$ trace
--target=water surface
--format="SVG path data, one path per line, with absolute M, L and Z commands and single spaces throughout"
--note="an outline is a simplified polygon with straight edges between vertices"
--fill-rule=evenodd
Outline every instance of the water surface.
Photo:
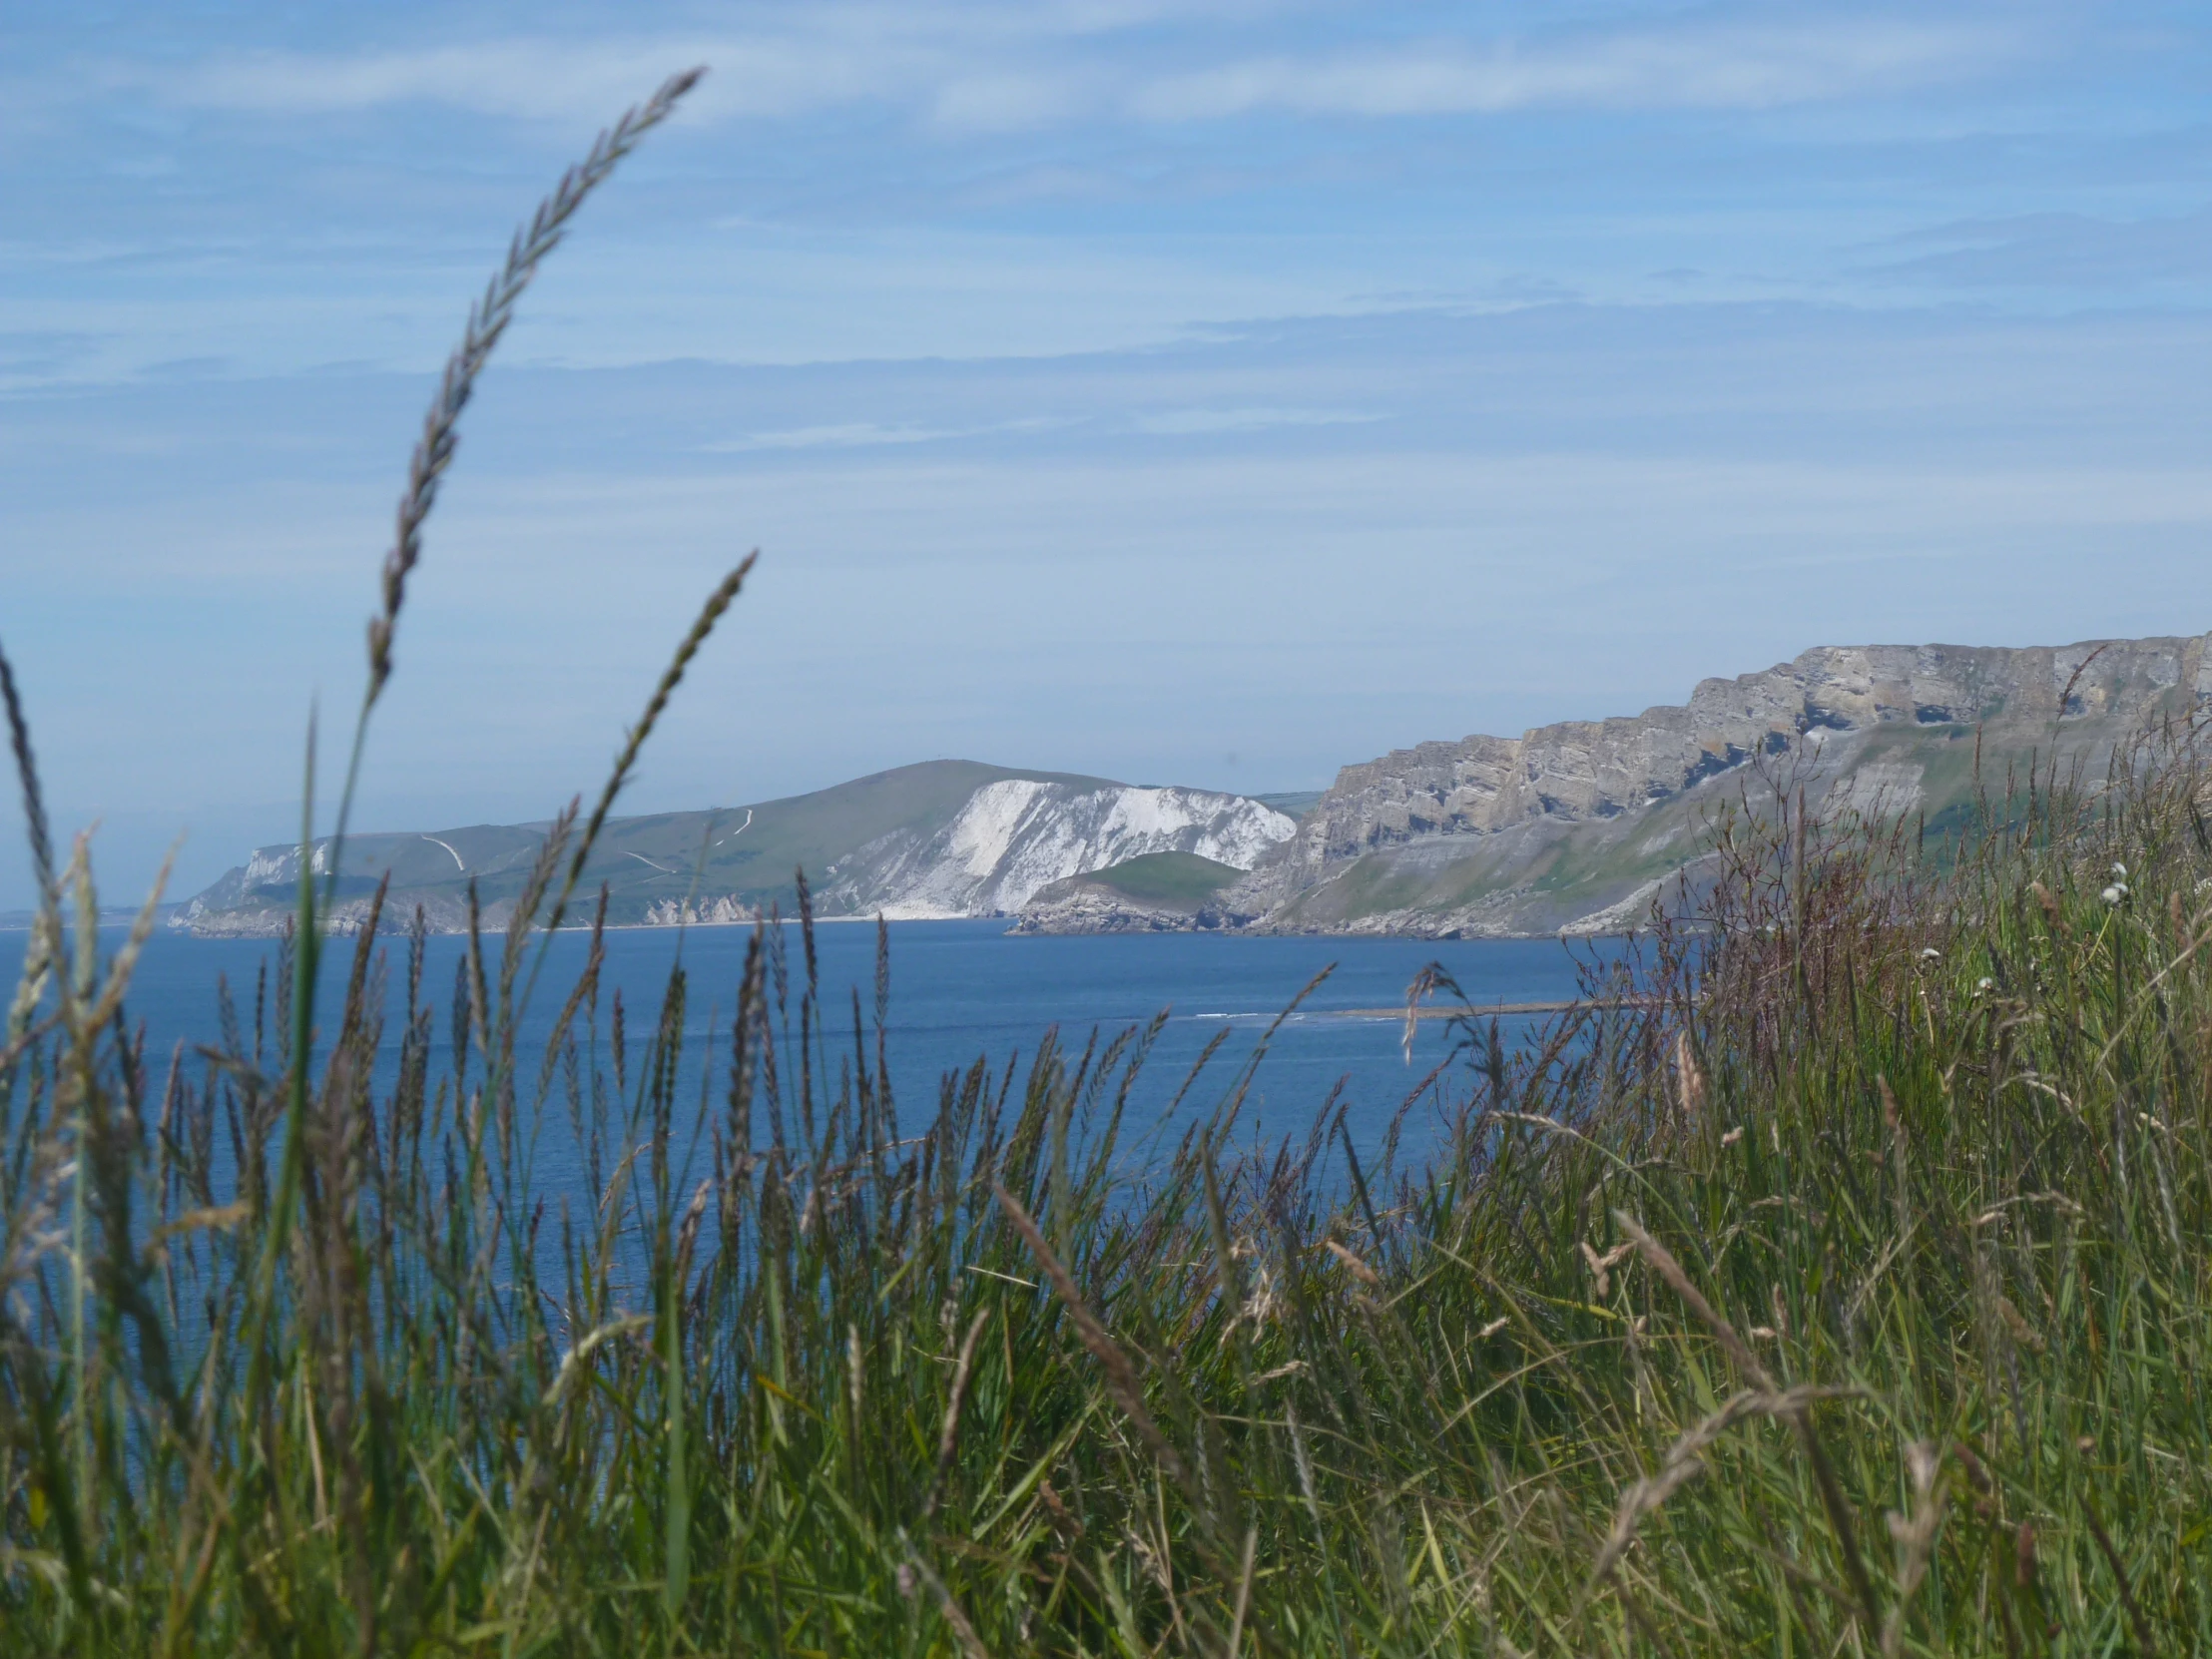
M 1339 1083 L 1356 1143 L 1373 1148 L 1409 1092 L 1447 1051 L 1442 1021 L 1423 1021 L 1407 1058 L 1400 1018 L 1344 1012 L 1402 1008 L 1407 984 L 1427 962 L 1441 962 L 1480 1006 L 1558 1000 L 1575 994 L 1577 960 L 1608 959 L 1619 947 L 1610 941 L 1460 940 L 1148 934 L 1056 937 L 1008 936 L 1001 920 L 892 922 L 886 1052 L 902 1120 L 911 1128 L 933 1107 L 940 1075 L 986 1056 L 995 1064 L 1032 1055 L 1049 1029 L 1078 1049 L 1095 1027 L 1107 1035 L 1166 1010 L 1169 1017 L 1131 1104 L 1139 1120 L 1157 1119 L 1208 1042 L 1226 1026 L 1231 1035 L 1189 1098 L 1193 1109 L 1209 1110 L 1269 1024 L 1323 968 L 1334 969 L 1278 1031 L 1256 1075 L 1239 1137 L 1302 1135 Z M 611 930 L 601 1014 L 619 986 L 638 1045 L 679 958 L 690 980 L 685 1037 L 693 1059 L 724 1056 L 750 928 Z M 274 942 L 161 935 L 149 943 L 127 1009 L 145 1027 L 150 1063 L 162 1067 L 175 1047 L 216 1040 L 219 979 L 229 979 L 251 1042 L 256 979 L 276 962 Z M 849 1051 L 852 992 L 872 1027 L 876 940 L 872 925 L 833 922 L 815 932 L 833 1057 Z M 524 1054 L 535 1055 L 587 954 L 586 936 L 559 935 L 524 1030 Z M 423 994 L 438 1013 L 433 1078 L 443 1068 L 462 939 L 429 940 Z M 325 990 L 343 986 L 354 943 L 336 940 L 326 957 Z M 387 940 L 388 993 L 397 1014 L 405 944 Z M 1406 1145 L 1416 1148 L 1434 1126 L 1426 1103 L 1407 1117 Z M 1505 1017 L 1508 1045 L 1542 1016 Z M 396 1054 L 399 1020 L 388 1022 L 383 1053 Z M 797 928 L 789 930 L 793 974 L 802 972 Z

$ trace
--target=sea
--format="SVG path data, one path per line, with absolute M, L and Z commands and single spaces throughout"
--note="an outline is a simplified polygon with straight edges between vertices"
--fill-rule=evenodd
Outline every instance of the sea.
M 1618 940 L 1471 940 L 1170 933 L 1064 936 L 1009 935 L 1003 919 L 900 921 L 888 925 L 888 994 L 884 1041 L 899 1119 L 911 1130 L 933 1110 L 941 1078 L 984 1057 L 994 1068 L 1027 1063 L 1050 1033 L 1074 1051 L 1165 1013 L 1166 1022 L 1128 1099 L 1132 1146 L 1177 1133 L 1191 1113 L 1211 1113 L 1258 1051 L 1235 1137 L 1245 1147 L 1303 1139 L 1334 1096 L 1356 1148 L 1371 1156 L 1399 1118 L 1401 1155 L 1416 1158 L 1472 1084 L 1470 1057 L 1453 1049 L 1463 1032 L 1439 1018 L 1418 1021 L 1408 1048 L 1403 1013 L 1408 986 L 1429 963 L 1443 967 L 1476 1010 L 1572 999 L 1585 974 L 1618 958 Z M 724 1060 L 751 928 L 739 926 L 612 929 L 605 936 L 602 1013 L 620 988 L 634 1046 L 640 1046 L 676 965 L 687 972 L 687 1100 L 719 1101 L 722 1086 L 695 1068 Z M 149 1069 L 161 1073 L 176 1055 L 190 1069 L 219 1034 L 221 987 L 227 983 L 250 1042 L 258 984 L 276 971 L 274 940 L 200 938 L 161 931 L 145 947 L 125 1007 L 130 1023 L 143 1029 Z M 854 992 L 872 1056 L 877 939 L 874 925 L 832 921 L 814 930 L 833 1064 L 850 1052 Z M 540 1049 L 588 953 L 588 935 L 565 931 L 554 937 L 523 1028 L 522 1053 Z M 428 940 L 423 995 L 436 1011 L 437 1043 L 448 1042 L 461 938 Z M 387 939 L 385 1067 L 396 1059 L 406 943 Z M 355 947 L 341 938 L 325 954 L 324 1015 L 332 1013 Z M 1500 1035 L 1510 1049 L 1555 1015 L 1503 1014 Z M 0 961 L 16 968 L 27 934 L 0 935 Z M 804 971 L 795 926 L 787 933 L 792 974 Z M 1194 1083 L 1190 1071 L 1217 1036 L 1227 1035 Z M 125 934 L 103 928 L 103 949 L 112 953 Z M 1173 1123 L 1165 1115 L 1180 1091 L 1184 1102 Z

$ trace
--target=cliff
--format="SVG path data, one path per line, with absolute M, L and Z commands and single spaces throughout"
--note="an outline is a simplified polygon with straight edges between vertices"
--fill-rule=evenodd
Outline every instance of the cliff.
M 1058 880 L 1148 855 L 1179 853 L 1244 870 L 1294 835 L 1296 821 L 1253 800 L 1183 788 L 1085 788 L 1011 779 L 977 791 L 949 823 L 929 833 L 910 828 L 870 843 L 830 868 L 830 893 L 842 909 L 897 918 L 937 915 L 983 915 L 1018 911 L 1041 889 Z
M 1708 817 L 1726 800 L 1752 800 L 1779 778 L 1833 809 L 1923 815 L 1940 833 L 1969 810 L 1976 767 L 2001 790 L 2007 767 L 2024 779 L 2031 758 L 2047 772 L 2053 755 L 2091 780 L 2101 776 L 2115 745 L 2161 719 L 2188 716 L 2212 703 L 2212 667 L 2205 637 L 2171 637 L 2021 649 L 1944 646 L 1817 648 L 1764 672 L 1701 682 L 1685 705 L 1655 707 L 1638 716 L 1540 726 L 1515 739 L 1481 736 L 1421 744 L 1342 771 L 1290 840 L 1217 900 L 1204 922 L 1267 931 L 1398 932 L 1445 936 L 1617 931 L 1643 920 L 1654 897 L 1696 858 Z
M 1630 717 L 1551 724 L 1520 735 L 1424 743 L 1349 768 L 1297 821 L 1260 799 L 955 762 L 932 762 L 758 806 L 612 820 L 583 875 L 587 896 L 606 884 L 613 922 L 743 921 L 771 903 L 792 909 L 795 864 L 815 879 L 818 913 L 905 918 L 1021 913 L 1020 931 L 1093 931 L 1187 927 L 1467 935 L 1614 931 L 1638 925 L 1673 880 L 1694 873 L 1709 819 L 1725 802 L 1753 803 L 1782 783 L 1828 809 L 1915 815 L 1939 835 L 1965 822 L 1976 786 L 2058 763 L 2093 781 L 2132 734 L 2212 707 L 2212 663 L 2201 635 L 2014 649 L 1947 646 L 1821 647 L 1762 672 L 1700 683 L 1687 702 Z M 466 926 L 472 886 L 484 925 L 501 926 L 546 833 L 543 824 L 357 836 L 348 845 L 332 924 L 358 927 L 377 879 L 389 872 L 395 921 L 421 908 L 435 930 Z M 299 851 L 265 847 L 179 910 L 172 923 L 200 933 L 275 933 L 291 911 Z M 1146 859 L 1167 854 L 1242 873 L 1195 892 L 1142 890 Z
M 1294 833 L 1294 820 L 1252 799 L 1188 789 L 1134 787 L 1094 778 L 945 761 L 897 769 L 812 794 L 738 808 L 611 819 L 583 873 L 578 901 L 587 916 L 604 883 L 613 923 L 743 922 L 772 904 L 795 909 L 794 868 L 808 869 L 819 914 L 910 918 L 985 915 L 1016 911 L 1039 889 L 1056 880 L 1147 854 L 1190 853 L 1244 870 Z M 390 876 L 387 917 L 403 925 L 419 905 L 433 931 L 457 931 L 467 926 L 472 892 L 484 927 L 503 927 L 548 830 L 541 824 L 356 835 L 348 840 L 330 919 L 339 932 L 362 926 L 377 881 Z M 267 935 L 281 931 L 295 904 L 299 848 L 265 847 L 180 908 L 171 924 L 202 935 Z M 308 852 L 314 874 L 326 875 L 327 842 L 314 842 Z

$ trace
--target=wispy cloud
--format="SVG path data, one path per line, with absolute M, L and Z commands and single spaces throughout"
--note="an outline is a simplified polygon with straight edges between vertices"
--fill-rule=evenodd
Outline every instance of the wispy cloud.
M 1101 118 L 1167 123 L 1223 119 L 1266 110 L 1372 118 L 1493 113 L 1534 107 L 1754 109 L 1884 93 L 1976 73 L 2023 50 L 2028 30 L 1878 18 L 1816 18 L 1761 25 L 1698 23 L 1480 36 L 1464 31 L 1383 49 L 1250 56 L 1221 50 L 1236 34 L 1204 30 L 1177 55 L 1197 68 L 1159 75 L 1142 51 L 1117 52 L 1114 36 L 1155 21 L 1149 10 L 1043 8 L 1028 13 L 922 7 L 903 12 L 830 6 L 790 13 L 753 32 L 592 38 L 517 36 L 426 48 L 347 53 L 263 52 L 214 56 L 178 76 L 164 68 L 162 90 L 189 104 L 271 114 L 359 110 L 410 102 L 445 105 L 499 117 L 563 120 L 619 102 L 677 66 L 706 61 L 718 71 L 687 112 L 692 120 L 777 119 L 867 101 L 905 109 L 919 124 L 952 133 L 1027 130 Z
M 1381 414 L 1353 409 L 1256 406 L 1231 408 L 1186 408 L 1139 415 L 1132 423 L 1137 431 L 1154 435 L 1199 435 L 1249 432 L 1282 427 L 1321 426 L 1370 423 L 1386 418 Z
M 1018 131 L 1056 125 L 1093 112 L 1099 100 L 1094 76 L 1017 69 L 994 74 L 960 75 L 942 82 L 929 102 L 931 124 L 946 130 L 977 132 Z
M 870 422 L 823 424 L 752 433 L 700 445 L 701 453 L 735 453 L 785 450 L 845 450 L 907 445 L 1040 430 L 1067 424 L 1066 420 L 1038 417 L 959 427 L 934 427 L 911 424 L 888 425 Z
M 765 450 L 843 449 L 928 442 L 965 435 L 958 430 L 910 426 L 886 426 L 870 422 L 835 423 L 747 434 L 702 445 L 703 453 L 732 453 Z
M 0 330 L 0 386 L 19 378 L 44 378 L 85 359 L 99 343 L 96 335 L 59 329 Z
M 411 103 L 440 105 L 498 117 L 568 121 L 619 104 L 674 70 L 703 62 L 716 72 L 686 104 L 685 120 L 781 119 L 862 102 L 902 108 L 935 126 L 986 130 L 1034 127 L 1088 112 L 1105 86 L 1098 57 L 1085 48 L 1100 38 L 1158 21 L 1154 5 L 952 5 L 918 2 L 902 6 L 828 3 L 748 9 L 751 27 L 702 31 L 638 28 L 593 34 L 512 33 L 434 46 L 347 52 L 266 51 L 213 54 L 179 75 L 168 64 L 140 75 L 160 94 L 196 106 L 275 114 L 354 111 Z M 138 72 L 119 62 L 110 73 L 128 82 Z
M 1840 19 L 1776 25 L 1595 32 L 1483 43 L 1445 37 L 1390 51 L 1351 55 L 1256 58 L 1153 80 L 1131 94 L 1131 112 L 1155 122 L 1218 119 L 1270 108 L 1305 114 L 1380 117 L 1490 113 L 1535 107 L 1753 109 L 1897 91 L 1931 80 L 1975 73 L 2020 50 L 2021 37 L 1968 26 Z
M 684 112 L 687 118 L 790 117 L 816 108 L 894 94 L 936 67 L 888 42 L 867 45 L 819 32 L 807 36 L 681 37 L 568 40 L 514 38 L 424 49 L 345 54 L 269 52 L 217 55 L 169 83 L 172 96 L 189 105 L 275 115 L 355 111 L 408 103 L 441 105 L 497 117 L 572 121 L 581 113 L 619 107 L 679 68 L 706 62 L 717 70 Z
M 1893 282 L 1942 287 L 2118 292 L 2178 285 L 2197 291 L 2212 274 L 2212 206 L 2181 215 L 2132 220 L 2114 220 L 2073 213 L 2050 213 L 1951 223 L 1893 239 L 1890 250 L 1928 250 L 1874 265 L 1871 275 Z

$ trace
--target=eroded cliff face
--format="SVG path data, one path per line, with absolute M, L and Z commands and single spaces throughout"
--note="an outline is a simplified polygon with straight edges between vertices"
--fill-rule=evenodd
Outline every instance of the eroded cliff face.
M 1759 761 L 1788 770 L 1797 787 L 1860 811 L 1939 809 L 1964 792 L 1977 731 L 1982 750 L 2007 757 L 2057 748 L 2096 768 L 2126 730 L 2212 703 L 2207 637 L 2173 637 L 2040 648 L 1823 647 L 1760 673 L 1701 682 L 1686 705 L 1656 707 L 1637 717 L 1546 725 L 1513 740 L 1486 736 L 1423 744 L 1343 770 L 1296 836 L 1222 901 L 1227 921 L 1260 929 L 1511 933 L 1607 929 L 1629 924 L 1694 850 L 1703 811 Z
M 1295 834 L 1295 820 L 1248 798 L 1182 788 L 1074 785 L 1046 780 L 1010 779 L 979 787 L 946 823 L 902 828 L 872 840 L 828 866 L 819 900 L 821 915 L 880 915 L 890 920 L 978 917 L 1019 912 L 1041 891 L 1146 854 L 1183 851 L 1246 870 Z M 743 921 L 753 914 L 738 898 L 659 901 L 645 916 L 650 923 Z
M 1182 851 L 1246 869 L 1296 834 L 1296 821 L 1252 799 L 1189 789 L 1116 786 L 1090 789 L 1034 780 L 1009 780 L 979 788 L 949 823 L 933 830 L 904 830 L 870 843 L 830 868 L 827 895 L 835 908 L 896 919 L 1012 913 L 1049 884 L 1151 853 Z

